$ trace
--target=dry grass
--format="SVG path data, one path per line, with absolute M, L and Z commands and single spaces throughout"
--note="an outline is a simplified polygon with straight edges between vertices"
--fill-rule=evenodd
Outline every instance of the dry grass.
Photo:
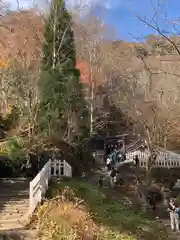
M 47 200 L 39 209 L 37 214 L 38 218 L 38 222 L 40 229 L 40 239 L 45 240 L 66 240 L 64 239 L 73 240 L 110 240 L 114 239 L 121 240 L 128 240 L 145 239 L 149 240 L 151 239 L 160 240 L 167 239 L 164 230 L 140 214 L 135 213 L 121 202 L 113 201 L 109 199 L 97 188 L 85 182 L 73 180 L 69 182 L 52 185 L 51 192 L 51 199 Z
M 38 221 L 40 225 L 41 234 L 40 238 L 44 240 L 66 239 L 71 240 L 93 240 L 98 239 L 96 240 L 107 239 L 112 239 L 136 240 L 133 236 L 126 234 L 116 232 L 111 230 L 106 227 L 99 225 L 94 221 L 93 216 L 89 211 L 84 201 L 76 197 L 74 193 L 69 187 L 65 187 L 61 195 L 50 201 L 45 202 L 38 210 Z

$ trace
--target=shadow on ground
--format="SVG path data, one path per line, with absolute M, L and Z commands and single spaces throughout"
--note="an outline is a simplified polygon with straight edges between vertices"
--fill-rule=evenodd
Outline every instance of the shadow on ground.
M 26 237 L 25 234 L 20 233 L 15 231 L 12 231 L 8 233 L 0 233 L 0 240 L 22 240 Z
M 0 240 L 29 240 L 37 239 L 38 237 L 38 231 L 35 229 L 27 229 L 21 228 L 23 229 L 15 229 L 4 231 L 0 231 Z

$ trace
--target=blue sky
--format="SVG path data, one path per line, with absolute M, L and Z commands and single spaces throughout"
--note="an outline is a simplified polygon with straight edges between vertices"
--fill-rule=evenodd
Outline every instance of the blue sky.
M 180 0 L 166 0 L 168 1 L 162 0 L 119 0 L 119 6 L 113 7 L 107 8 L 103 11 L 97 8 L 96 11 L 99 12 L 103 12 L 103 17 L 107 23 L 111 25 L 116 29 L 117 33 L 117 37 L 123 40 L 132 41 L 142 40 L 146 36 L 150 34 L 158 34 L 156 32 L 140 21 L 137 17 L 138 16 L 142 18 L 146 18 L 148 22 L 152 22 L 152 18 L 157 20 L 158 26 L 167 31 L 171 33 L 175 32 L 171 22 L 173 20 L 178 19 L 179 25 L 180 25 Z M 179 27 L 176 25 L 179 31 L 180 26 Z
M 146 17 L 149 22 L 151 22 L 153 15 L 155 19 L 158 19 L 158 25 L 162 28 L 169 31 L 169 32 L 173 32 L 172 25 L 167 21 L 171 20 L 178 19 L 180 24 L 180 0 L 66 0 L 69 8 L 76 6 L 76 5 L 81 6 L 82 10 L 86 9 L 85 13 L 88 12 L 89 6 L 93 3 L 95 14 L 99 15 L 104 21 L 114 28 L 117 34 L 117 38 L 128 41 L 134 41 L 141 40 L 145 36 L 157 33 L 148 27 L 139 20 L 138 21 L 137 16 Z M 19 2 L 21 6 L 27 7 L 33 3 L 27 0 L 20 0 Z M 50 0 L 36 0 L 37 4 L 41 7 L 47 6 L 47 2 Z M 14 7 L 15 5 L 15 0 L 14 0 L 10 2 L 12 3 L 14 1 Z

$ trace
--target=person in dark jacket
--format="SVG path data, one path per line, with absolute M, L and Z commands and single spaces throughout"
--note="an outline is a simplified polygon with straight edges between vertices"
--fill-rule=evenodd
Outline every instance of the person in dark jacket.
M 120 162 L 121 161 L 123 156 L 121 152 L 122 151 L 118 151 L 116 154 L 116 163 Z
M 103 176 L 100 176 L 98 181 L 99 185 L 99 187 L 101 187 L 102 189 L 103 185 Z
M 148 197 L 149 203 L 152 208 L 153 212 L 157 211 L 156 210 L 156 204 L 155 193 L 151 193 Z
M 135 161 L 136 167 L 139 167 L 139 158 L 137 154 L 134 159 Z
M 38 158 L 34 153 L 30 153 L 29 155 L 29 159 L 27 163 L 27 168 L 26 166 L 27 170 L 27 174 L 28 176 L 33 178 L 38 174 L 39 170 L 38 162 Z
M 48 161 L 49 161 L 50 157 L 48 152 L 44 151 L 42 152 L 41 153 L 38 158 L 38 156 L 37 156 L 39 168 L 39 171 L 41 171 L 41 170 Z
M 154 214 L 155 214 L 159 213 L 156 211 L 158 210 L 157 207 L 158 204 L 162 204 L 163 200 L 163 193 L 162 193 L 160 188 L 155 182 L 151 182 L 153 183 L 148 187 L 148 194 L 147 196 L 149 204 L 152 208 Z
M 110 175 L 110 183 L 112 187 L 114 187 L 116 183 L 116 179 L 118 172 L 118 170 L 114 167 L 113 167 L 111 172 Z

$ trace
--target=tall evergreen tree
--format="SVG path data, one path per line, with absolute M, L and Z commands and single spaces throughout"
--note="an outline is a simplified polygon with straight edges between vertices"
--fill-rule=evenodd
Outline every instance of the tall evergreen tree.
M 43 63 L 44 69 L 48 70 L 51 69 L 65 70 L 65 69 L 74 67 L 76 62 L 76 54 L 75 49 L 74 36 L 72 28 L 72 19 L 65 6 L 64 0 L 53 0 L 52 3 L 49 17 L 46 22 L 44 35 L 45 39 L 43 53 Z
M 72 140 L 72 135 L 76 135 L 76 133 L 79 129 L 79 123 L 83 121 L 82 115 L 85 111 L 86 105 L 82 92 L 82 87 L 79 81 L 80 74 L 76 67 L 76 53 L 75 49 L 74 36 L 72 28 L 72 20 L 70 15 L 65 7 L 63 0 L 54 0 L 52 3 L 50 14 L 46 22 L 45 31 L 44 35 L 45 39 L 43 50 L 42 69 L 42 75 L 40 81 L 41 105 L 41 115 L 40 117 L 42 130 L 47 129 L 49 133 L 56 132 L 66 136 L 68 140 Z

